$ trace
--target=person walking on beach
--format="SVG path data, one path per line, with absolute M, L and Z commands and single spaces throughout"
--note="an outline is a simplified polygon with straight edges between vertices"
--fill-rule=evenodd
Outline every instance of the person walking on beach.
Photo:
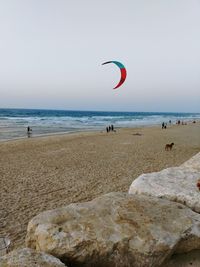
M 115 126 L 111 125 L 111 131 L 114 131 L 114 127 Z
M 32 130 L 28 125 L 27 130 L 27 134 L 28 138 L 30 138 Z
M 165 127 L 165 123 L 163 121 L 162 125 L 162 129 L 166 128 Z

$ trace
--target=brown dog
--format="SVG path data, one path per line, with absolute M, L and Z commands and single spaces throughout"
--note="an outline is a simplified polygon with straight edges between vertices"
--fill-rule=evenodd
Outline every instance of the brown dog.
M 172 150 L 172 148 L 174 145 L 174 143 L 170 143 L 172 144 L 166 144 L 165 149 L 165 150 L 169 151 L 167 150 Z

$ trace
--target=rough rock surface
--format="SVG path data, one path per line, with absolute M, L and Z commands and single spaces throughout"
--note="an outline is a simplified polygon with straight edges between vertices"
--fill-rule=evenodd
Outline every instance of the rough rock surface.
M 176 254 L 172 256 L 170 260 L 166 263 L 161 266 L 164 267 L 199 267 L 200 265 L 200 251 L 198 250 L 187 253 L 181 254 Z
M 29 222 L 26 240 L 27 246 L 31 248 L 49 253 L 59 258 L 69 266 L 106 267 L 145 267 L 160 266 L 164 261 L 168 257 L 175 252 L 183 253 L 195 249 L 200 249 L 200 215 L 180 204 L 157 198 L 137 195 L 131 195 L 123 193 L 111 193 L 85 203 L 74 204 L 54 210 L 44 212 L 35 217 Z
M 60 260 L 50 255 L 41 252 L 37 252 L 33 250 L 28 248 L 27 248 L 16 250 L 0 258 L 0 267 L 66 267 Z
M 182 167 L 190 168 L 196 170 L 200 172 L 200 153 L 197 154 L 187 161 L 180 166 Z
M 133 181 L 129 189 L 129 194 L 140 194 L 162 198 L 165 198 L 171 201 L 178 202 L 183 204 L 190 208 L 194 211 L 200 213 L 200 192 L 196 185 L 198 180 L 200 178 L 200 174 L 197 170 L 184 167 L 174 167 L 172 168 L 165 169 L 159 172 L 150 173 L 146 174 L 143 174 Z

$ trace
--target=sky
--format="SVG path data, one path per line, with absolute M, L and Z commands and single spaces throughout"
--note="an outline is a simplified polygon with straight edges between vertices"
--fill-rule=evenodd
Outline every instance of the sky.
M 33 108 L 56 109 L 86 110 L 133 111 L 200 112 L 200 0 L 44 0 L 0 0 L 0 108 Z M 120 70 L 113 64 L 101 65 L 104 61 L 117 60 L 124 64 L 127 70 L 127 78 L 124 84 L 118 89 L 112 90 L 120 79 Z

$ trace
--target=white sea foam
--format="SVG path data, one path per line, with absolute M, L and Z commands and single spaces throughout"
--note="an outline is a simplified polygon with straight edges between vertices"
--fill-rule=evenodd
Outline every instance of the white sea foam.
M 158 125 L 163 122 L 167 123 L 170 119 L 174 123 L 178 120 L 187 120 L 200 119 L 200 114 L 172 113 L 153 113 L 131 112 L 107 112 L 73 111 L 59 111 L 37 110 L 16 110 L 0 109 L 0 140 L 12 139 L 14 138 L 27 137 L 26 129 L 29 125 L 33 130 L 32 136 L 65 132 L 83 131 L 92 130 L 104 130 L 106 126 L 112 124 L 116 127 L 134 127 L 141 126 Z

